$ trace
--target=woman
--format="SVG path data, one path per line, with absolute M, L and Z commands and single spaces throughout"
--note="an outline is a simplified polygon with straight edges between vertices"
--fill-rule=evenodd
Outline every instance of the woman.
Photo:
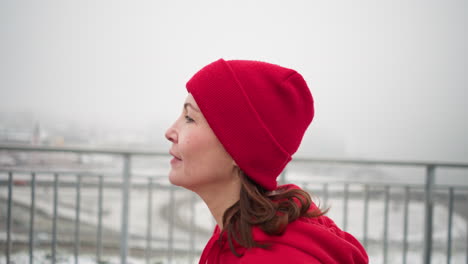
M 353 236 L 341 230 L 313 204 L 309 194 L 294 185 L 277 186 L 276 179 L 298 148 L 305 131 L 313 119 L 314 113 L 313 98 L 306 83 L 300 74 L 293 70 L 265 62 L 236 60 L 228 61 L 221 59 L 204 67 L 189 80 L 186 86 L 188 93 L 181 115 L 166 132 L 166 138 L 173 143 L 169 153 L 173 156 L 169 178 L 172 184 L 186 188 L 198 194 L 207 205 L 217 223 L 212 237 L 206 246 L 200 260 L 201 264 L 230 263 L 368 263 L 368 257 L 363 247 Z

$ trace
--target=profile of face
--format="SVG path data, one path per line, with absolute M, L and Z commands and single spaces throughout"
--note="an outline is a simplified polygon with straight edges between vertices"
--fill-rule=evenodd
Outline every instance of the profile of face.
M 170 153 L 173 157 L 171 161 L 171 169 L 169 175 L 169 179 L 172 184 L 186 188 L 196 192 L 204 189 L 202 188 L 211 188 L 227 184 L 234 179 L 234 174 L 235 162 L 227 152 L 210 127 L 199 108 L 193 96 L 189 93 L 185 101 L 183 110 L 181 114 L 170 128 L 166 131 L 165 135 L 168 140 L 172 142 Z

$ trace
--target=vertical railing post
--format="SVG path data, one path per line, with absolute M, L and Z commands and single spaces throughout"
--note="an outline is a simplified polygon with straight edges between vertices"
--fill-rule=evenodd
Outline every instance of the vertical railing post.
M 423 264 L 431 264 L 432 240 L 433 216 L 433 208 L 434 204 L 433 197 L 433 189 L 435 181 L 435 165 L 428 165 L 426 168 L 425 193 L 425 212 L 424 235 L 424 245 L 423 260 Z
M 97 236 L 96 241 L 97 245 L 96 250 L 96 255 L 97 263 L 101 263 L 102 251 L 102 226 L 103 206 L 103 176 L 101 175 L 99 176 L 98 195 L 98 211 L 97 215 L 98 219 L 96 220 L 98 221 L 97 226 Z
M 403 229 L 404 227 L 403 236 L 403 257 L 402 264 L 406 264 L 407 262 L 408 242 L 408 230 L 409 212 L 410 192 L 410 187 L 406 185 L 405 189 L 404 202 L 404 210 Z
M 58 215 L 57 217 L 58 211 L 58 184 L 59 178 L 58 173 L 54 173 L 53 194 L 53 212 L 52 233 L 52 249 L 51 263 L 54 264 L 56 263 L 56 258 L 57 238 L 57 221 Z
M 121 264 L 127 264 L 128 248 L 128 240 L 129 218 L 129 211 L 130 195 L 131 173 L 131 157 L 129 153 L 125 153 L 123 156 L 123 176 L 122 191 L 122 203 L 121 226 L 121 241 L 120 250 Z
M 465 251 L 466 261 L 464 261 L 468 264 L 468 222 L 467 220 L 465 225 L 466 235 L 466 241 L 465 245 L 466 245 Z M 465 205 L 465 210 L 468 210 L 468 202 L 466 202 Z M 465 194 L 465 200 L 468 201 L 468 194 Z
M 174 251 L 173 245 L 174 235 L 174 230 L 175 210 L 175 202 L 174 187 L 171 185 L 169 188 L 169 216 L 168 237 L 168 256 L 167 254 L 169 264 L 172 264 L 172 262 Z
M 323 208 L 327 208 L 328 206 L 328 195 L 329 197 L 328 190 L 328 183 L 324 183 L 323 186 Z
M 389 218 L 389 209 L 390 191 L 390 187 L 386 184 L 384 191 L 384 223 L 383 244 L 383 263 L 386 264 L 388 263 L 388 238 Z
M 279 177 L 279 183 L 281 184 L 285 184 L 286 182 L 286 174 L 287 168 L 284 168 L 284 169 L 281 173 Z
M 195 217 L 196 212 L 195 207 L 195 199 L 196 199 L 194 194 L 191 194 L 190 201 L 190 248 L 190 263 L 192 263 L 194 262 L 195 250 L 195 234 L 196 230 L 195 221 L 196 220 Z
M 450 187 L 449 190 L 449 198 L 448 221 L 448 225 L 447 232 L 448 230 L 447 239 L 447 264 L 451 264 L 452 246 L 452 226 L 453 220 L 454 200 L 454 187 Z
M 347 231 L 348 227 L 348 209 L 349 191 L 349 185 L 347 182 L 344 186 L 343 203 L 343 230 L 346 231 Z
M 36 180 L 36 176 L 34 172 L 31 175 L 31 200 L 30 215 L 30 219 L 29 240 L 29 264 L 33 264 L 34 256 L 34 249 L 35 245 L 34 230 L 35 209 L 35 198 Z
M 153 239 L 152 232 L 152 226 L 153 222 L 152 217 L 153 199 L 152 195 L 153 189 L 153 178 L 149 178 L 148 181 L 148 195 L 147 200 L 148 198 L 147 209 L 147 226 L 146 237 L 147 235 L 146 242 L 146 251 L 145 249 L 146 264 L 149 264 L 151 260 L 152 240 Z
M 6 264 L 10 264 L 11 252 L 11 231 L 12 225 L 11 227 L 12 221 L 12 194 L 13 176 L 12 172 L 8 172 L 8 197 L 7 218 L 7 224 L 6 222 L 7 228 L 7 235 L 6 256 Z
M 80 247 L 81 238 L 80 240 L 80 225 L 81 203 L 81 192 L 82 176 L 77 174 L 75 194 L 76 195 L 75 200 L 76 204 L 75 209 L 75 221 L 74 250 L 74 264 L 78 264 L 79 261 Z
M 364 185 L 364 210 L 363 233 L 363 244 L 364 248 L 368 249 L 368 229 L 369 209 L 369 195 L 370 197 L 369 189 L 369 185 L 365 184 L 367 185 Z

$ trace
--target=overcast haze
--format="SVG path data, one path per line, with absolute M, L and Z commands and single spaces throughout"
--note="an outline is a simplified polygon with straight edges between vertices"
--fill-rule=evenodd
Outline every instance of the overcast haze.
M 106 125 L 150 127 L 163 139 L 164 130 L 178 115 L 186 95 L 185 82 L 201 67 L 219 58 L 263 60 L 295 69 L 301 73 L 308 83 L 316 102 L 316 116 L 306 135 L 298 155 L 308 156 L 380 159 L 455 161 L 468 162 L 468 110 L 466 106 L 468 77 L 468 1 L 410 1 L 406 0 L 384 1 L 363 0 L 353 1 L 268 1 L 0 1 L 0 112 L 31 111 L 38 117 L 51 116 L 57 120 L 88 121 Z

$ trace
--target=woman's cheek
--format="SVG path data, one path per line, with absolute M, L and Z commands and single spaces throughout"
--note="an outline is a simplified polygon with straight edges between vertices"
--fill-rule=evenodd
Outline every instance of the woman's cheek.
M 198 152 L 200 152 L 200 148 L 204 146 L 203 138 L 198 135 L 197 134 L 192 132 L 193 133 L 188 133 L 184 138 L 183 147 L 185 151 L 188 154 L 194 154 Z

